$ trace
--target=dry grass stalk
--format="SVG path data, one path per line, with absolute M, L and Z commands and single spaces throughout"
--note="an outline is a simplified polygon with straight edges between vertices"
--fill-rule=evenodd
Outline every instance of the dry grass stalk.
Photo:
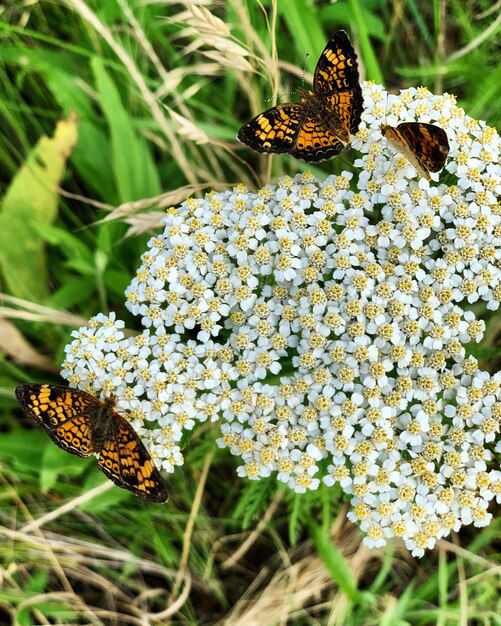
M 478 47 L 486 40 L 497 31 L 501 23 L 501 11 L 495 19 L 487 28 L 468 44 L 450 55 L 445 61 L 444 66 L 445 66 L 443 71 L 445 71 L 445 67 L 460 58 L 466 55 Z
M 259 523 L 254 531 L 252 531 L 238 549 L 220 565 L 223 570 L 232 568 L 249 550 L 264 530 L 271 520 L 275 512 L 285 493 L 285 490 L 279 490 L 268 507 Z
M 185 155 L 182 145 L 170 127 L 155 96 L 149 88 L 142 73 L 124 47 L 115 40 L 110 30 L 87 5 L 83 0 L 66 0 L 67 4 L 71 6 L 82 18 L 88 22 L 113 50 L 128 72 L 133 82 L 137 87 L 145 104 L 150 110 L 151 114 L 168 140 L 171 150 L 171 154 L 181 169 L 185 178 L 193 184 L 197 184 L 197 178 L 194 171 Z
M 54 364 L 51 359 L 37 351 L 34 347 L 22 334 L 15 325 L 0 317 L 0 352 L 11 358 L 17 364 L 30 366 L 53 374 L 57 374 L 59 370 Z
M 114 486 L 113 483 L 108 480 L 103 483 L 79 496 L 67 502 L 63 505 L 36 519 L 30 522 L 21 529 L 22 532 L 29 533 L 67 513 L 76 509 L 100 494 L 104 493 Z
M 252 591 L 246 592 L 226 617 L 218 626 L 252 626 L 289 624 L 294 615 L 310 616 L 321 608 L 325 616 L 328 608 L 332 607 L 328 624 L 342 626 L 346 621 L 350 602 L 344 593 L 336 586 L 331 574 L 317 555 L 309 556 L 313 551 L 308 542 L 294 549 L 282 556 L 284 562 L 279 564 L 270 581 L 263 581 L 257 590 L 254 584 Z M 343 552 L 349 564 L 354 579 L 358 580 L 366 570 L 369 559 L 379 558 L 379 551 L 370 551 L 362 544 L 359 530 L 348 521 L 342 512 L 337 518 L 331 533 L 331 539 Z M 322 605 L 317 604 L 322 598 Z M 307 551 L 308 556 L 302 556 Z
M 0 535 L 17 544 L 15 569 L 24 568 L 29 576 L 32 568 L 48 567 L 51 571 L 54 567 L 65 572 L 65 577 L 80 585 L 84 582 L 95 589 L 93 596 L 105 599 L 110 610 L 91 606 L 84 601 L 80 594 L 75 593 L 70 584 L 63 585 L 64 591 L 52 592 L 58 594 L 62 603 L 81 617 L 108 618 L 116 620 L 117 624 L 137 624 L 144 626 L 160 622 L 174 616 L 188 600 L 193 578 L 186 572 L 182 575 L 183 583 L 181 591 L 172 601 L 167 598 L 168 588 L 152 588 L 142 580 L 143 576 L 155 575 L 170 581 L 174 578 L 176 571 L 168 569 L 157 563 L 136 557 L 126 550 L 115 550 L 106 545 L 82 541 L 75 538 L 48 532 L 42 533 L 37 528 L 35 535 L 0 526 Z M 102 567 L 117 572 L 119 583 L 114 585 L 113 577 L 101 575 L 93 569 Z M 155 605 L 162 596 L 165 608 L 157 612 L 150 611 L 148 603 L 155 598 Z M 125 568 L 137 569 L 135 577 L 124 579 L 118 575 Z M 35 604 L 44 602 L 52 597 L 50 592 L 38 595 Z M 4 575 L 3 582 L 7 591 L 10 579 L 15 584 L 13 577 Z M 200 580 L 199 587 L 207 588 Z M 25 608 L 33 606 L 29 602 Z M 131 586 L 127 588 L 128 580 Z
M 218 63 L 195 63 L 185 67 L 178 67 L 171 70 L 161 86 L 156 92 L 157 97 L 161 99 L 165 96 L 169 96 L 170 98 L 171 93 L 178 89 L 184 79 L 188 76 L 201 75 L 199 76 L 208 77 L 218 75 L 221 71 L 221 65 Z
M 123 238 L 130 238 L 145 233 L 152 233 L 161 227 L 163 218 L 165 217 L 165 213 L 158 211 L 151 211 L 128 217 L 122 220 L 129 226 Z
M 0 293 L 0 303 L 8 304 L 13 306 L 0 306 L 0 317 L 55 324 L 67 325 L 68 326 L 79 327 L 87 323 L 87 319 L 70 313 L 69 312 L 38 304 L 19 298 L 4 293 Z
M 202 51 L 202 53 L 210 59 L 218 62 L 221 66 L 230 68 L 239 71 L 253 73 L 255 71 L 252 66 L 244 57 L 234 54 L 229 50 L 224 50 L 220 51 L 216 50 Z
M 203 184 L 199 184 L 193 185 L 189 184 L 150 198 L 144 198 L 140 200 L 123 203 L 117 207 L 113 208 L 111 212 L 104 218 L 96 223 L 100 223 L 119 219 L 137 213 L 153 206 L 160 208 L 165 208 L 178 204 L 194 194 L 198 194 L 204 189 L 208 187 Z
M 191 37 L 193 41 L 184 48 L 183 53 L 186 57 L 198 50 L 206 56 L 217 61 L 222 67 L 230 67 L 236 70 L 252 72 L 252 67 L 246 59 L 250 53 L 236 41 L 224 21 L 216 16 L 199 1 L 185 0 L 186 9 L 178 13 L 172 21 L 185 25 L 185 27 L 180 34 L 183 37 Z M 201 50 L 205 45 L 210 50 Z
M 193 185 L 187 185 L 151 198 L 147 198 L 136 201 L 124 203 L 115 208 L 106 216 L 102 219 L 95 222 L 97 224 L 117 220 L 121 220 L 125 223 L 131 225 L 125 236 L 129 237 L 154 230 L 161 226 L 163 217 L 165 217 L 165 212 L 157 210 L 147 211 L 144 210 L 150 207 L 155 206 L 159 208 L 169 208 L 174 207 L 193 195 L 199 195 L 202 190 L 210 188 L 218 190 L 224 190 L 232 187 L 233 183 L 215 183 L 212 185 L 205 184 Z
M 172 109 L 167 106 L 170 115 L 176 125 L 178 134 L 190 141 L 192 141 L 198 144 L 205 144 L 210 142 L 209 138 L 202 130 L 189 120 Z
M 187 10 L 180 13 L 177 17 L 178 21 L 183 22 L 197 30 L 200 34 L 211 35 L 217 37 L 231 38 L 231 33 L 224 21 L 211 13 L 208 8 L 198 1 L 188 0 L 183 3 L 187 6 Z

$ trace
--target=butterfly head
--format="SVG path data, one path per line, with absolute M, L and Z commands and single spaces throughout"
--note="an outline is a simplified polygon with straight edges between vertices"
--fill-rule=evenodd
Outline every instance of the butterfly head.
M 309 101 L 314 95 L 313 92 L 303 87 L 300 87 L 297 91 L 301 99 L 301 102 L 305 103 Z

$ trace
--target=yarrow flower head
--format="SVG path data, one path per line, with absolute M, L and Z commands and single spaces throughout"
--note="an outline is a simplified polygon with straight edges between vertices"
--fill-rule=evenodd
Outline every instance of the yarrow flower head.
M 361 154 L 357 176 L 347 172 L 319 181 L 309 173 L 286 176 L 254 193 L 242 186 L 187 201 L 166 216 L 164 233 L 151 238 L 136 276 L 126 291 L 126 307 L 141 320 L 142 330 L 133 337 L 123 335 L 123 321 L 100 314 L 74 334 L 62 371 L 70 383 L 98 394 L 113 394 L 160 466 L 171 472 L 184 461 L 179 445 L 184 432 L 207 420 L 220 423 L 219 444 L 241 459 L 238 475 L 258 480 L 273 475 L 299 493 L 338 483 L 351 498 L 350 518 L 361 526 L 368 546 L 381 546 L 390 537 L 399 536 L 418 557 L 442 537 L 466 524 L 489 524 L 488 501 L 501 497 L 501 472 L 493 464 L 501 417 L 500 376 L 481 371 L 475 358 L 466 355 L 465 343 L 481 341 L 486 324 L 468 308 L 474 303 L 497 310 L 501 296 L 499 260 L 501 251 L 499 136 L 495 130 L 467 116 L 450 95 L 434 96 L 424 89 L 409 89 L 389 98 L 379 85 L 364 84 L 365 111 L 360 129 L 352 144 Z M 436 123 L 446 130 L 451 150 L 445 171 L 430 182 L 418 179 L 411 165 L 382 139 L 379 125 L 415 121 Z

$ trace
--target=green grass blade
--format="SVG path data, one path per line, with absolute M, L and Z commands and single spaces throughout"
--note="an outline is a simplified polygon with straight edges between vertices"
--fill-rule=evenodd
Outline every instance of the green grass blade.
M 340 551 L 331 541 L 328 534 L 312 522 L 309 525 L 310 534 L 313 539 L 318 553 L 327 567 L 333 578 L 342 590 L 343 590 L 353 603 L 359 604 L 365 602 L 365 598 L 358 588 L 347 561 Z
M 384 84 L 383 74 L 380 67 L 374 50 L 371 43 L 363 9 L 358 0 L 349 0 L 349 4 L 352 16 L 356 25 L 361 54 L 365 65 L 367 79 L 372 80 L 380 84 Z
M 113 81 L 105 68 L 102 58 L 95 57 L 91 64 L 94 74 L 102 108 L 110 129 L 112 149 L 112 166 L 121 203 L 160 194 L 160 184 L 155 166 L 150 152 L 145 141 L 138 137 L 129 114 L 123 106 L 120 94 Z
M 278 2 L 278 12 L 285 21 L 294 41 L 294 47 L 299 59 L 304 60 L 308 52 L 312 59 L 317 59 L 326 43 L 328 38 L 324 32 L 316 12 L 305 8 L 304 0 L 289 0 L 286 2 Z M 281 52 L 279 48 L 279 56 Z

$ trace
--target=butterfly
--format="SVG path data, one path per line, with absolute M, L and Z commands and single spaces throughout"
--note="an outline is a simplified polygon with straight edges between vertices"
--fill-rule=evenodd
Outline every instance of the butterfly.
M 346 32 L 340 30 L 330 39 L 320 57 L 315 68 L 312 91 L 302 88 L 298 91 L 301 97 L 301 102 L 280 104 L 260 114 L 239 129 L 237 138 L 255 151 L 265 153 L 288 153 L 294 157 L 309 162 L 319 162 L 333 157 L 341 152 L 345 143 L 349 143 L 351 134 L 355 134 L 359 128 L 363 106 L 363 99 L 358 70 L 357 57 Z
M 449 152 L 449 145 L 446 133 L 442 128 L 432 124 L 417 122 L 404 122 L 395 127 L 383 124 L 379 125 L 382 134 L 394 148 L 398 150 L 405 156 L 421 177 L 430 180 L 430 173 L 438 172 L 443 168 Z
M 98 466 L 109 479 L 119 486 L 150 502 L 160 503 L 168 500 L 168 494 L 159 473 L 143 443 L 127 420 L 114 410 L 115 401 L 113 396 L 102 401 L 84 391 L 67 387 L 47 384 L 24 384 L 16 387 L 15 391 L 17 399 L 25 411 L 38 425 L 42 426 L 54 442 L 64 450 L 82 457 L 87 457 L 94 453 L 98 454 Z

